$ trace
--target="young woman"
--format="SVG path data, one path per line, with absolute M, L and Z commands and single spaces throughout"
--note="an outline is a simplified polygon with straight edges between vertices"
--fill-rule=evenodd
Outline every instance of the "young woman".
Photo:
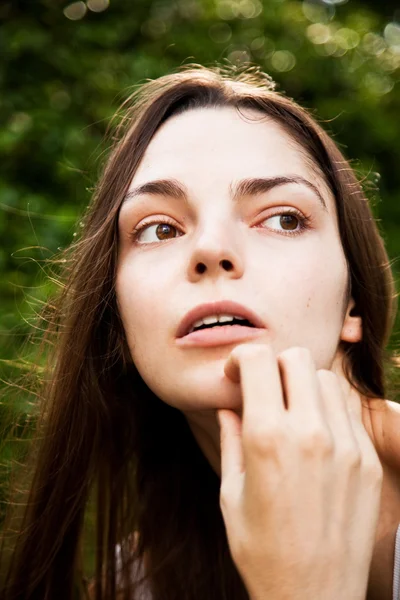
M 156 600 L 282 600 L 393 599 L 395 537 L 400 518 L 400 443 L 397 432 L 400 419 L 399 406 L 385 399 L 384 357 L 395 311 L 393 281 L 383 243 L 357 178 L 335 144 L 307 112 L 275 90 L 270 78 L 253 68 L 240 72 L 191 66 L 143 85 L 131 98 L 116 132 L 116 141 L 85 219 L 81 239 L 68 250 L 64 285 L 50 327 L 54 337 L 43 396 L 40 442 L 25 510 L 3 584 L 3 599 L 68 600 L 89 596 L 98 600 L 149 598 Z M 86 513 L 95 517 L 95 569 L 87 574 L 84 567 Z

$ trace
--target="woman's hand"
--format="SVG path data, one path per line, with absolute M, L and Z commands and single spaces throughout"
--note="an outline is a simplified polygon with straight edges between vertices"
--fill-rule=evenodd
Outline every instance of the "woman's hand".
M 221 480 L 220 501 L 231 554 L 252 600 L 338 600 L 360 600 L 365 598 L 379 510 L 382 479 L 382 468 L 373 444 L 362 423 L 360 412 L 351 408 L 358 403 L 351 388 L 346 398 L 337 375 L 330 371 L 316 369 L 308 349 L 292 348 L 275 357 L 269 345 L 243 344 L 234 348 L 225 365 L 225 375 L 241 385 L 243 401 L 243 421 L 232 411 L 225 409 L 218 411 L 221 429 Z

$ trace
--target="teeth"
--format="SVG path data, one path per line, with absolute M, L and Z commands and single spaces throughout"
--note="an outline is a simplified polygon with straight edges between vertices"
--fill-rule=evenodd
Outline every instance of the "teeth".
M 231 321 L 235 318 L 239 318 L 237 317 L 233 317 L 230 315 L 219 315 L 218 317 L 218 321 L 221 322 L 226 322 Z
M 210 317 L 205 317 L 199 321 L 200 325 L 202 323 L 207 325 L 210 324 L 214 323 L 219 322 L 218 316 L 208 316 Z
M 204 324 L 208 325 L 214 323 L 221 322 L 227 322 L 235 320 L 233 319 L 245 320 L 244 318 L 234 315 L 234 316 L 226 314 L 220 314 L 222 315 L 211 316 L 200 319 L 194 323 L 189 332 L 190 334 L 195 328 Z

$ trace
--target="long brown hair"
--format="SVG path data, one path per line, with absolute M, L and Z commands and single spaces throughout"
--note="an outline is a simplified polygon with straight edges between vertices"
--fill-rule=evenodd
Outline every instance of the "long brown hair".
M 118 249 L 117 220 L 120 206 L 143 154 L 157 129 L 170 116 L 186 110 L 212 106 L 254 109 L 278 122 L 303 149 L 330 188 L 336 201 L 339 228 L 349 273 L 349 288 L 363 323 L 363 339 L 357 344 L 343 344 L 348 376 L 365 396 L 385 398 L 384 368 L 385 348 L 393 323 L 395 308 L 393 281 L 386 251 L 362 188 L 350 166 L 332 140 L 306 110 L 275 90 L 272 80 L 255 67 L 240 70 L 191 65 L 140 86 L 123 105 L 115 131 L 113 147 L 84 219 L 80 239 L 66 251 L 62 290 L 50 311 L 47 339 L 53 340 L 41 394 L 42 408 L 30 489 L 2 591 L 3 600 L 68 600 L 85 597 L 82 584 L 86 575 L 83 566 L 85 520 L 88 514 L 93 517 L 95 563 L 91 596 L 97 600 L 135 597 L 129 561 L 144 567 L 154 600 L 239 600 L 249 598 L 230 555 L 218 499 L 220 481 L 200 450 L 181 412 L 161 401 L 145 384 L 130 359 L 116 301 L 115 278 Z

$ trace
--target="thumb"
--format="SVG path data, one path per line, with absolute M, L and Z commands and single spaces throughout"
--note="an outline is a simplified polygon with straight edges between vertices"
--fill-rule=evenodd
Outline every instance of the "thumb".
M 244 459 L 242 445 L 242 424 L 240 418 L 234 411 L 225 409 L 219 409 L 217 413 L 220 429 L 221 463 L 221 481 L 243 472 L 244 470 Z

